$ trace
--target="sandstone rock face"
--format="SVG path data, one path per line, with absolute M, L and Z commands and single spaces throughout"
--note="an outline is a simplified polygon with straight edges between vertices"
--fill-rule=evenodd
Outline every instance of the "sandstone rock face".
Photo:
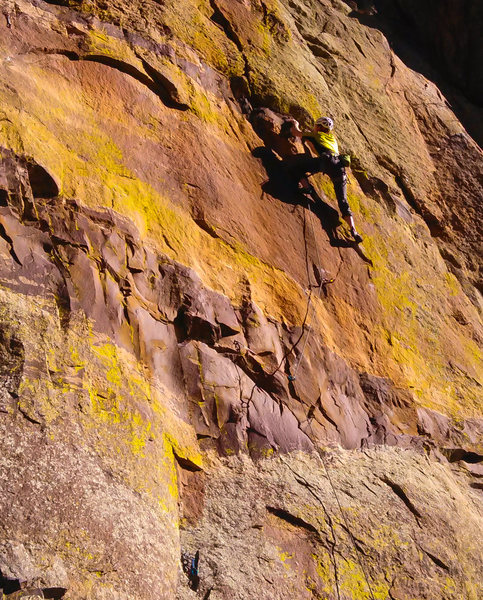
M 332 453 L 325 472 L 319 458 L 293 454 L 255 465 L 242 457 L 228 460 L 213 478 L 208 467 L 204 487 L 204 515 L 196 521 L 196 526 L 185 529 L 181 535 L 183 545 L 192 551 L 201 547 L 200 569 L 201 581 L 198 593 L 180 588 L 178 598 L 210 597 L 218 599 L 271 598 L 371 598 L 366 576 L 374 598 L 477 598 L 481 590 L 474 567 L 478 561 L 479 540 L 473 527 L 480 528 L 481 513 L 474 513 L 476 495 L 461 494 L 459 477 L 445 468 L 411 452 L 393 450 L 377 450 L 351 455 L 341 452 Z M 344 518 L 335 500 L 331 485 L 336 486 Z
M 481 198 L 483 194 L 483 156 L 434 83 L 406 67 L 365 14 L 340 1 L 277 0 L 129 2 L 1 0 L 0 41 L 0 464 L 0 585 L 6 598 L 182 599 L 477 599 L 482 596 L 481 577 L 483 423 L 481 417 Z M 289 173 L 283 158 L 303 149 L 279 134 L 286 119 L 295 117 L 307 128 L 321 113 L 333 116 L 340 145 L 354 157 L 347 195 L 364 242 L 355 246 L 338 216 L 332 183 L 323 175 L 313 176 L 314 202 L 308 200 Z

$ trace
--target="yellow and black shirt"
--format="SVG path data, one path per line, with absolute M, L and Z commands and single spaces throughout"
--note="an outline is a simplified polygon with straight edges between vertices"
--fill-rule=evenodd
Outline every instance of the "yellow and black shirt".
M 339 150 L 337 140 L 333 134 L 329 132 L 329 133 L 318 131 L 303 136 L 302 140 L 306 140 L 312 142 L 318 154 L 320 154 L 323 152 L 329 152 L 334 155 L 339 155 Z

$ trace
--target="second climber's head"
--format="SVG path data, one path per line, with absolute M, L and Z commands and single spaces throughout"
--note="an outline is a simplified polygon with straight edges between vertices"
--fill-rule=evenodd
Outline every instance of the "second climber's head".
M 314 130 L 317 131 L 321 131 L 328 132 L 332 130 L 334 126 L 334 123 L 332 119 L 328 117 L 324 116 L 316 120 L 316 121 L 314 125 Z

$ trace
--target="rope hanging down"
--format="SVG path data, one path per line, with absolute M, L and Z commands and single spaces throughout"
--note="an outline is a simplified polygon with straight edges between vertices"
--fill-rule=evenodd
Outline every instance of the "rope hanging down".
M 370 593 L 372 600 L 375 600 L 375 598 L 367 573 L 361 553 L 358 548 L 345 514 L 343 510 L 334 485 L 322 451 L 316 446 L 317 454 L 322 463 L 327 478 L 329 482 L 330 486 L 346 528 L 348 532 L 357 557 L 358 562 Z M 295 367 L 294 372 L 293 379 L 295 379 L 295 375 L 299 367 L 309 337 L 312 330 L 309 329 L 304 345 Z M 315 232 L 312 220 L 313 214 L 308 203 L 308 207 L 312 233 L 315 241 Z M 320 255 L 317 243 L 315 244 L 319 269 L 321 268 L 321 264 Z M 322 287 L 322 283 L 318 289 L 318 296 L 320 299 L 320 294 Z M 307 420 L 310 428 L 312 430 L 311 423 Z
M 343 510 L 333 483 L 322 452 L 315 446 L 322 464 L 346 528 L 348 532 L 357 557 L 357 561 L 363 573 L 372 600 L 376 600 L 371 586 L 369 580 L 362 556 L 358 548 L 345 514 Z M 310 286 L 306 311 L 302 325 L 302 330 L 299 336 L 295 342 L 283 355 L 277 366 L 269 376 L 274 376 L 280 369 L 283 363 L 299 344 L 305 332 L 307 323 L 315 312 L 315 307 L 312 300 L 312 289 Z M 313 328 L 309 328 L 300 353 L 296 361 L 292 374 L 288 376 L 289 381 L 295 381 L 297 372 L 299 368 L 309 339 Z M 307 204 L 312 232 L 317 254 L 317 261 L 320 274 L 321 264 L 319 249 L 315 239 L 315 231 L 312 221 L 313 213 L 310 207 L 310 200 Z M 340 270 L 340 265 L 335 277 L 328 279 L 322 279 L 317 287 L 316 297 L 320 299 L 323 286 L 334 282 Z M 255 382 L 252 389 L 246 405 L 249 405 L 252 399 L 254 391 L 258 386 Z M 307 419 L 310 429 L 312 429 L 309 419 Z M 317 497 L 318 501 L 323 505 L 322 501 Z
M 328 480 L 339 509 L 341 515 L 355 551 L 356 553 L 358 563 L 364 576 L 365 581 L 369 590 L 372 600 L 376 600 L 367 574 L 364 558 L 362 558 L 362 554 L 358 548 L 345 514 L 343 510 L 337 494 L 325 460 L 322 452 L 319 448 L 315 448 L 322 463 Z
M 327 478 L 329 482 L 330 486 L 346 528 L 348 532 L 357 557 L 358 562 L 370 593 L 372 600 L 376 600 L 371 586 L 360 550 L 358 548 L 345 514 L 343 510 L 328 468 L 322 451 L 316 446 L 317 454 L 322 463 Z M 295 367 L 293 379 L 300 364 L 311 330 L 309 330 L 301 353 Z M 313 215 L 308 202 L 308 207 L 311 224 L 312 232 L 315 242 L 315 234 L 312 219 Z M 320 270 L 321 267 L 321 263 L 319 251 L 317 243 L 315 243 L 317 255 L 317 261 Z M 318 297 L 320 298 L 321 285 L 318 290 Z M 311 423 L 307 420 L 310 428 L 312 430 Z M 332 278 L 331 282 L 335 280 Z
M 362 555 L 358 548 L 345 514 L 343 510 L 334 485 L 322 451 L 316 447 L 317 454 L 322 464 L 340 513 L 350 538 L 357 557 L 357 561 L 362 572 L 372 600 L 376 600 L 369 580 L 369 579 Z M 309 328 L 308 332 L 293 371 L 293 374 L 288 377 L 290 381 L 294 381 L 306 348 L 309 339 L 313 328 Z M 312 302 L 312 292 L 310 291 L 306 314 L 303 325 L 301 335 L 297 341 L 292 347 L 287 355 L 294 350 L 303 335 L 306 323 L 309 319 L 310 307 L 315 313 L 315 307 Z M 309 216 L 312 233 L 317 254 L 317 263 L 320 271 L 321 267 L 320 253 L 315 238 L 315 232 L 312 220 L 314 218 L 308 201 L 307 207 L 309 212 Z M 335 280 L 335 277 L 329 280 L 322 280 L 318 287 L 316 297 L 320 299 L 322 288 L 324 284 L 331 283 Z M 312 429 L 309 419 L 307 419 L 310 429 Z M 318 497 L 319 502 L 323 504 Z
M 267 375 L 272 378 L 281 368 L 284 362 L 288 357 L 297 347 L 305 333 L 307 322 L 312 318 L 311 309 L 315 312 L 315 308 L 312 301 L 312 287 L 309 280 L 309 295 L 300 335 L 297 339 L 283 355 L 275 369 Z M 295 381 L 297 372 L 304 354 L 307 343 L 311 332 L 309 328 L 309 332 L 305 340 L 301 351 L 296 363 L 293 375 L 288 375 L 289 381 Z M 327 279 L 321 279 L 320 283 L 317 287 L 317 298 L 319 299 L 324 286 L 334 282 L 339 272 L 333 278 Z M 315 239 L 313 224 L 311 223 L 312 232 L 317 252 L 317 260 L 320 270 L 320 264 L 321 264 L 319 251 Z M 253 397 L 254 390 L 259 386 L 255 383 L 252 388 L 247 404 L 250 404 Z M 307 206 L 311 218 L 313 214 L 310 208 L 310 201 L 308 201 Z
M 303 345 L 299 356 L 297 360 L 292 374 L 288 376 L 289 381 L 294 381 L 306 348 L 309 339 L 312 332 L 312 328 L 309 328 L 308 332 Z M 315 230 L 312 221 L 313 213 L 310 207 L 310 201 L 308 201 L 307 206 L 309 213 L 309 221 L 311 226 L 313 239 L 317 254 L 317 264 L 319 268 L 319 272 L 320 274 L 321 264 L 319 249 L 315 239 Z M 321 293 L 324 285 L 335 282 L 335 277 L 330 279 L 322 279 L 317 289 L 316 297 L 320 300 Z M 311 307 L 314 315 L 315 311 L 315 307 L 312 302 L 312 291 L 310 287 L 309 298 L 307 308 L 307 314 Z M 303 326 L 301 337 L 304 332 L 304 327 Z M 295 350 L 295 345 L 291 348 Z

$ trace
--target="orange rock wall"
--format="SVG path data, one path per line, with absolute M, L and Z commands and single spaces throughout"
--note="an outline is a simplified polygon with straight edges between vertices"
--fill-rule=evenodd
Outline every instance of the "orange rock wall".
M 254 583 L 263 598 L 459 598 L 479 598 L 477 541 L 481 526 L 481 283 L 479 254 L 481 242 L 482 153 L 435 84 L 406 66 L 377 27 L 384 15 L 359 20 L 347 3 L 269 0 L 145 2 L 1 2 L 0 26 L 0 319 L 2 456 L 0 470 L 8 484 L 1 494 L 0 586 L 42 587 L 46 598 L 64 588 L 66 598 L 250 598 Z M 256 124 L 261 113 L 267 116 L 272 138 L 277 140 L 283 114 L 296 117 L 306 129 L 323 113 L 334 118 L 340 147 L 354 157 L 347 195 L 364 242 L 357 246 L 338 218 L 332 182 L 324 175 L 311 178 L 319 199 L 310 206 Z M 201 550 L 200 589 L 190 589 L 179 558 Z M 347 514 L 365 559 L 361 560 L 343 517 Z M 316 449 L 332 450 L 324 464 Z M 442 507 L 447 489 L 453 509 Z M 421 471 L 427 473 L 427 490 L 422 490 Z M 333 494 L 341 493 L 343 515 Z M 465 519 L 453 515 L 463 505 Z

